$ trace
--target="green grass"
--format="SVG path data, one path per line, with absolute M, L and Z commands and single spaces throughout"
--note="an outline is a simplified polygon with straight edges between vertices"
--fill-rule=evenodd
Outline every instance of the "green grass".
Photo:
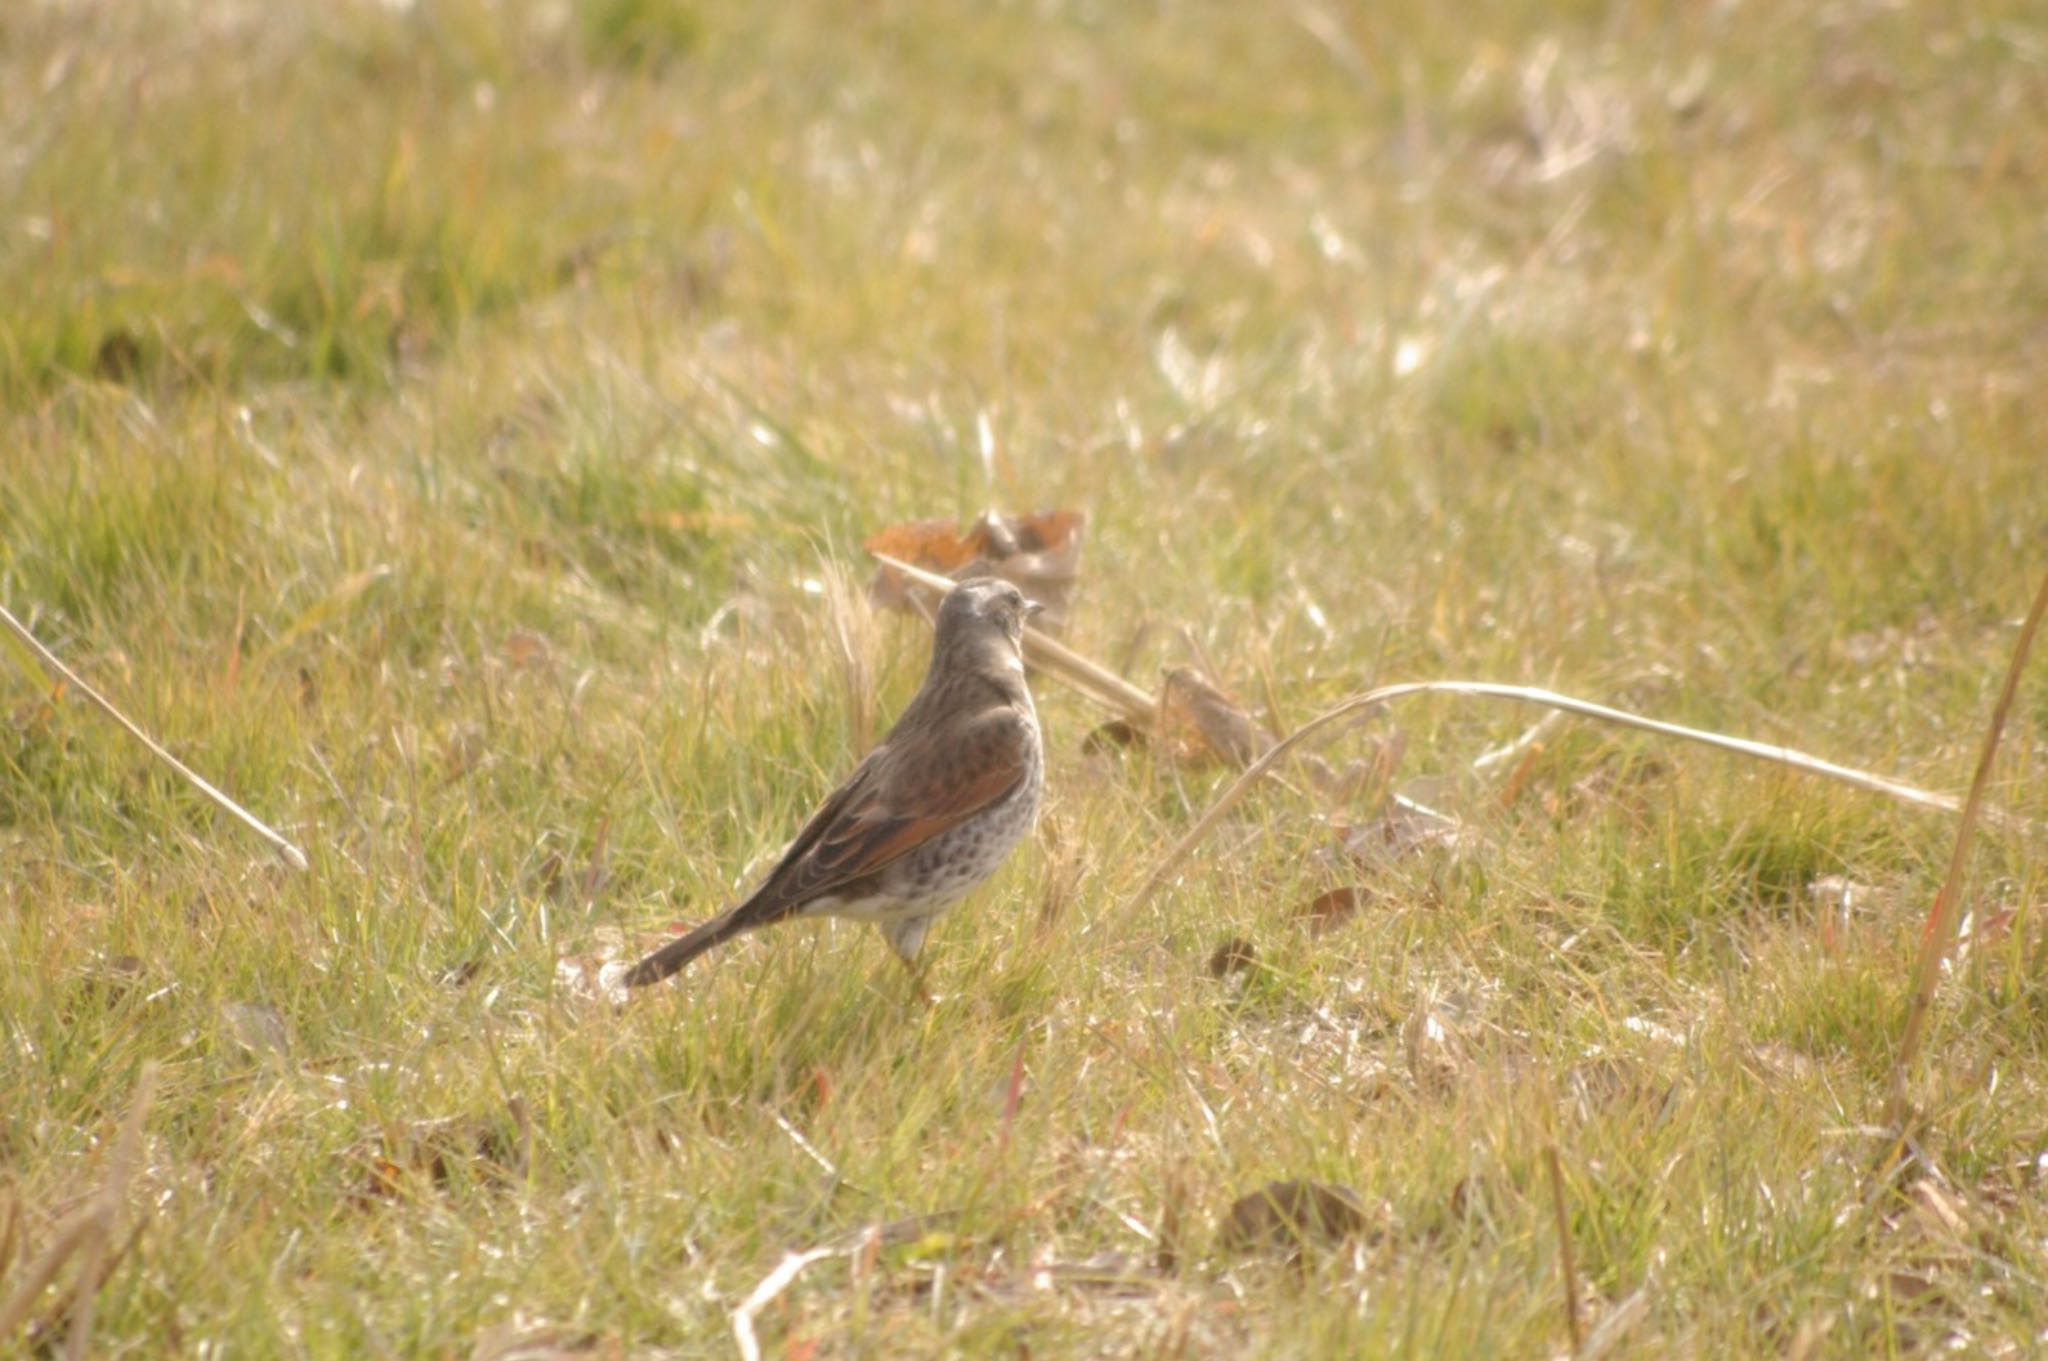
M 2030 1354 L 2048 1329 L 2041 1154 L 2048 1035 L 2039 836 L 1989 828 L 1972 863 L 1976 920 L 2013 908 L 1948 974 L 1918 1093 L 1942 1193 L 1872 1184 L 1918 924 L 1942 876 L 1952 822 L 1715 754 L 1574 726 L 1545 747 L 1510 807 L 1459 771 L 1529 714 L 1420 700 L 1381 721 L 1475 834 L 1461 855 L 1392 864 L 1356 919 L 1312 938 L 1292 912 L 1327 885 L 1328 811 L 1277 787 L 1254 796 L 1164 894 L 1124 906 L 1223 777 L 1082 747 L 1099 714 L 1047 682 L 1051 829 L 933 935 L 928 1011 L 869 932 L 801 926 L 742 942 L 620 1011 L 583 998 L 557 966 L 636 947 L 729 901 L 907 698 L 925 663 L 923 625 L 849 608 L 861 537 L 895 519 L 1075 505 L 1091 517 L 1072 642 L 1145 684 L 1192 652 L 1289 727 L 1373 682 L 1455 676 L 1536 683 L 1960 789 L 2045 551 L 2048 32 L 2031 6 L 1802 5 L 979 6 L 672 3 L 342 5 L 90 0 L 0 13 L 0 599 L 182 756 L 307 847 L 313 872 L 294 876 L 87 708 L 11 671 L 0 741 L 0 1194 L 22 1217 L 0 1301 L 94 1187 L 145 1064 L 161 1073 L 123 1223 L 143 1226 L 94 1299 L 93 1355 L 470 1356 L 550 1328 L 610 1355 L 724 1354 L 735 1308 L 786 1253 L 929 1214 L 908 1240 L 816 1264 L 758 1320 L 769 1356 L 1553 1356 L 1567 1347 L 1545 1146 L 1557 1146 L 1588 1326 L 1642 1295 L 1609 1356 Z M 1370 1231 L 1295 1265 L 1228 1252 L 1219 1229 L 1238 1195 L 1288 1177 L 1353 1187 Z M 1992 793 L 2010 811 L 2047 820 L 2048 685 L 2024 688 Z M 1827 874 L 1868 887 L 1843 920 L 1806 892 Z M 1237 935 L 1258 963 L 1219 982 L 1207 961 Z M 849 679 L 841 623 L 875 679 Z

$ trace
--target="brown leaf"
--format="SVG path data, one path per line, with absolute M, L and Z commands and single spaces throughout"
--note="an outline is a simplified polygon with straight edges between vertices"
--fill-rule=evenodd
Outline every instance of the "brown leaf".
M 1114 749 L 1126 748 L 1144 742 L 1144 733 L 1128 721 L 1120 719 L 1114 719 L 1099 725 L 1084 736 L 1081 746 L 1083 752 L 1092 755 L 1104 754 Z
M 142 342 L 134 333 L 124 328 L 116 328 L 103 336 L 94 353 L 93 370 L 95 376 L 111 382 L 122 383 L 134 378 L 143 367 L 144 357 Z
M 1355 916 L 1371 891 L 1357 886 L 1341 886 L 1320 894 L 1297 909 L 1295 918 L 1305 924 L 1312 936 L 1320 937 L 1340 927 Z
M 1967 1209 L 1961 1200 L 1930 1177 L 1923 1177 L 1914 1183 L 1909 1193 L 1914 1219 L 1930 1239 L 1939 1242 L 1964 1242 L 1970 1238 L 1970 1222 Z
M 1236 973 L 1247 972 L 1257 965 L 1257 952 L 1251 941 L 1242 937 L 1231 937 L 1220 943 L 1212 953 L 1208 965 L 1208 971 L 1212 977 L 1221 979 Z
M 416 1121 L 389 1130 L 358 1145 L 352 1156 L 366 1167 L 365 1181 L 353 1192 L 359 1202 L 396 1197 L 414 1182 L 444 1187 L 461 1167 L 468 1167 L 481 1179 L 503 1184 L 525 1171 L 530 1127 L 524 1103 L 515 1097 L 508 1105 L 509 1122 L 503 1119 L 450 1117 Z
M 1194 668 L 1178 667 L 1166 671 L 1160 699 L 1161 727 L 1168 735 L 1170 746 L 1186 759 L 1205 752 L 1239 770 L 1251 764 L 1273 746 L 1277 740 L 1251 717 L 1235 699 Z
M 1074 509 L 1013 516 L 992 510 L 985 513 L 961 534 L 946 520 L 911 521 L 885 527 L 865 540 L 862 547 L 958 580 L 991 574 L 1012 582 L 1044 609 L 1033 626 L 1051 634 L 1061 631 L 1067 620 L 1078 571 L 1085 516 Z M 884 564 L 869 585 L 870 598 L 879 608 L 910 609 L 913 598 L 930 606 L 930 593 L 903 579 L 899 573 Z
M 583 1330 L 530 1324 L 516 1317 L 513 1321 L 487 1331 L 480 1337 L 470 1355 L 470 1361 L 564 1361 L 568 1358 L 612 1357 L 622 1355 L 617 1339 L 605 1339 Z
M 1221 1233 L 1222 1250 L 1234 1253 L 1282 1252 L 1298 1258 L 1306 1248 L 1331 1246 L 1362 1234 L 1368 1226 L 1367 1212 L 1358 1194 L 1350 1188 L 1307 1180 L 1275 1181 L 1236 1200 L 1226 1213 Z
M 551 650 L 547 640 L 537 632 L 516 628 L 506 636 L 502 650 L 506 662 L 516 670 L 528 670 L 544 665 L 550 658 Z
M 1378 818 L 1346 828 L 1340 846 L 1345 859 L 1368 870 L 1384 870 L 1413 855 L 1431 849 L 1457 850 L 1467 837 L 1462 823 L 1421 803 L 1396 796 Z
M 77 1000 L 111 1008 L 126 997 L 145 976 L 145 964 L 139 956 L 123 954 L 109 957 L 103 956 L 97 959 L 80 974 L 77 987 Z

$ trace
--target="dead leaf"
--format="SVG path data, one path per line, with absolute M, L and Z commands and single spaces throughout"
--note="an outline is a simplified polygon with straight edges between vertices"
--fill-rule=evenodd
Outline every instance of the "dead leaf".
M 546 639 L 536 632 L 516 628 L 506 636 L 502 649 L 505 660 L 514 670 L 529 670 L 544 665 L 550 658 L 551 650 Z
M 1967 1210 L 1961 1200 L 1930 1177 L 1923 1177 L 1915 1181 L 1908 1194 L 1913 1208 L 1913 1217 L 1930 1239 L 1940 1242 L 1965 1242 L 1970 1236 L 1970 1224 Z
M 281 1062 L 289 1056 L 290 1042 L 289 1029 L 280 1011 L 269 1003 L 225 1003 L 220 1010 L 220 1016 L 229 1035 L 241 1048 L 252 1056 L 273 1058 Z
M 1588 1059 L 1572 1066 L 1565 1074 L 1565 1089 L 1580 1119 L 1589 1121 L 1603 1112 L 1625 1113 L 1629 1118 L 1649 1123 L 1663 1116 L 1677 1092 L 1674 1084 L 1660 1081 L 1640 1063 L 1620 1055 Z
M 513 1321 L 485 1332 L 470 1353 L 470 1361 L 566 1361 L 570 1358 L 615 1357 L 623 1354 L 616 1339 L 606 1339 L 584 1330 L 537 1325 L 515 1316 Z
M 1160 697 L 1161 726 L 1172 749 L 1185 760 L 1206 752 L 1236 769 L 1247 767 L 1268 751 L 1278 740 L 1256 722 L 1233 697 L 1194 668 L 1176 667 L 1166 671 Z
M 1088 733 L 1082 740 L 1081 749 L 1085 754 L 1098 755 L 1139 744 L 1144 740 L 1143 732 L 1127 720 L 1115 719 L 1099 725 Z
M 144 961 L 131 953 L 109 957 L 100 957 L 81 972 L 77 988 L 78 1000 L 111 1008 L 132 992 L 145 976 Z
M 1046 633 L 1058 633 L 1067 621 L 1078 572 L 1085 515 L 1072 509 L 1014 516 L 987 510 L 962 534 L 947 520 L 912 521 L 889 526 L 870 536 L 862 545 L 865 551 L 884 554 L 957 580 L 988 574 L 1014 583 L 1029 599 L 1044 607 L 1033 626 Z M 930 594 L 902 578 L 902 574 L 884 564 L 869 584 L 870 599 L 879 607 L 906 610 L 914 599 L 931 604 Z
M 1231 937 L 1220 943 L 1212 953 L 1208 965 L 1208 972 L 1213 978 L 1222 979 L 1233 974 L 1247 972 L 1257 965 L 1257 950 L 1250 940 L 1240 937 Z
M 1355 886 L 1341 886 L 1320 894 L 1298 908 L 1295 915 L 1298 920 L 1304 923 L 1312 936 L 1319 937 L 1334 931 L 1354 917 L 1371 891 Z
M 482 972 L 486 956 L 480 953 L 442 969 L 436 980 L 443 986 L 456 989 L 463 988 Z
M 1356 1192 L 1347 1187 L 1306 1180 L 1274 1181 L 1234 1201 L 1225 1216 L 1221 1232 L 1221 1246 L 1226 1253 L 1282 1252 L 1296 1259 L 1308 1248 L 1332 1246 L 1364 1233 L 1368 1224 L 1367 1210 Z
M 353 1193 L 359 1202 L 397 1197 L 412 1185 L 446 1186 L 458 1168 L 470 1168 L 482 1180 L 502 1185 L 525 1173 L 532 1130 L 524 1102 L 515 1097 L 508 1103 L 507 1118 L 473 1118 L 451 1117 L 416 1121 L 390 1129 L 358 1145 L 352 1157 L 367 1168 L 365 1180 Z
M 1419 1090 L 1438 1095 L 1452 1091 L 1460 1073 L 1468 1066 L 1468 1058 L 1462 1038 L 1444 1009 L 1432 1004 L 1420 1006 L 1410 1012 L 1402 1026 L 1403 1049 L 1411 1077 Z
M 1447 1200 L 1447 1205 L 1451 1218 L 1460 1222 L 1476 1219 L 1491 1219 L 1514 1198 L 1512 1188 L 1498 1178 L 1483 1174 L 1469 1174 L 1455 1183 Z
M 95 351 L 92 368 L 95 376 L 111 382 L 122 383 L 134 378 L 143 367 L 144 355 L 142 343 L 134 333 L 124 328 L 115 328 L 103 336 Z
M 1407 858 L 1427 850 L 1454 851 L 1463 847 L 1467 834 L 1463 823 L 1418 801 L 1396 794 L 1380 817 L 1345 828 L 1340 845 L 1344 857 L 1357 866 L 1381 872 Z

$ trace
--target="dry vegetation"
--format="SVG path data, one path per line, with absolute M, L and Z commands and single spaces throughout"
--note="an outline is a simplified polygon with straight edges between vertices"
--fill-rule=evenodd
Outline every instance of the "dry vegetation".
M 1888 1066 L 1955 819 L 1657 739 L 1574 723 L 1507 767 L 1470 772 L 1528 713 L 1420 699 L 1320 752 L 1368 773 L 1340 798 L 1299 769 L 1253 794 L 1164 891 L 1128 904 L 1231 772 L 1085 739 L 1102 715 L 1048 690 L 1052 808 L 1039 840 L 933 935 L 930 1010 L 867 932 L 819 925 L 753 938 L 620 1010 L 585 995 L 586 966 L 726 901 L 902 702 L 923 667 L 923 626 L 861 604 L 857 544 L 893 520 L 1072 505 L 1091 517 L 1067 640 L 1144 684 L 1196 664 L 1282 732 L 1371 683 L 1455 675 L 1545 685 L 1960 791 L 2042 562 L 2048 518 L 2048 27 L 2037 4 L 1093 4 L 24 0 L 0 6 L 0 601 L 181 754 L 307 847 L 297 875 L 74 698 L 10 667 L 0 707 L 0 1216 L 0 1347 L 110 1356 L 704 1356 L 734 1348 L 736 1311 L 767 1356 L 1549 1356 L 1566 1351 L 1560 1205 L 1586 1351 L 1615 1356 L 2033 1354 L 2048 1331 L 2048 875 L 2037 830 L 1986 824 L 1915 1095 L 1928 1115 L 1906 1163 L 1886 1162 Z M 2048 684 L 2024 685 L 1991 796 L 2018 817 L 2048 821 Z M 1461 823 L 1455 839 L 1389 809 L 1375 772 Z M 48 1289 L 22 1293 L 69 1225 L 93 1225 Z M 789 1253 L 819 1250 L 782 1291 L 747 1302 Z

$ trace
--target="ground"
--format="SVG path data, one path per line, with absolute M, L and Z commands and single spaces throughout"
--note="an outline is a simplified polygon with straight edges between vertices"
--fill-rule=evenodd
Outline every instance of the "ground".
M 1471 766 L 1538 716 L 1494 701 L 1413 699 L 1319 748 L 1330 765 L 1397 755 L 1351 793 L 1319 793 L 1302 765 L 1252 795 L 1152 897 L 1136 891 L 1231 771 L 1089 738 L 1106 715 L 1045 677 L 1050 811 L 1037 836 L 927 943 L 929 1007 L 864 928 L 803 925 L 745 940 L 621 1008 L 588 987 L 591 970 L 729 902 L 904 703 L 924 667 L 925 625 L 866 607 L 861 539 L 901 520 L 1071 506 L 1089 517 L 1068 642 L 1144 686 L 1196 664 L 1279 732 L 1374 683 L 1452 677 L 1531 683 L 1961 791 L 2048 548 L 2048 28 L 2037 5 L 1495 3 L 789 4 L 32 0 L 0 10 L 0 602 L 174 750 L 306 848 L 298 874 L 10 648 L 0 752 L 0 1309 L 91 1196 L 122 1192 L 103 1250 L 68 1261 L 0 1347 L 88 1327 L 90 1355 L 497 1357 L 519 1342 L 597 1356 L 732 1355 L 736 1311 L 789 1253 L 835 1247 L 749 1314 L 765 1356 L 1553 1356 L 1570 1350 L 1564 1296 L 1605 1356 L 2032 1354 L 2048 1329 L 2048 934 L 2048 678 L 2026 679 L 1989 795 L 2003 810 L 1971 855 L 1965 935 L 1912 1074 L 1914 1156 L 1888 1161 L 1891 1083 L 1921 921 L 1945 870 L 1956 819 L 1732 756 L 1574 721 L 1507 766 Z M 1232 1202 L 1279 1179 L 1349 1188 L 1339 1233 L 1261 1242 Z M 1345 828 L 1385 834 L 1388 785 L 1459 819 L 1457 842 L 1344 858 Z M 1317 933 L 1300 906 L 1344 885 L 1358 910 Z M 129 1159 L 115 1133 L 147 1096 Z

